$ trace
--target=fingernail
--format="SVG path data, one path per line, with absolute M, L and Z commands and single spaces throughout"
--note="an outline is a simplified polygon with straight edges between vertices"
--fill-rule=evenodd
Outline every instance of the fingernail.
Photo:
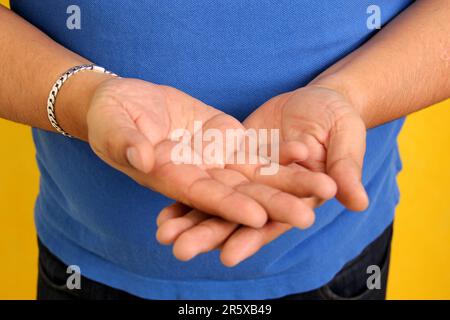
M 141 163 L 139 154 L 136 148 L 132 147 L 131 147 L 126 150 L 126 152 L 127 160 L 131 166 L 140 171 L 143 171 L 141 167 Z
M 365 201 L 366 207 L 363 209 L 366 210 L 370 203 L 369 197 L 367 192 L 365 188 L 361 182 L 360 190 L 362 198 L 364 198 L 364 203 Z

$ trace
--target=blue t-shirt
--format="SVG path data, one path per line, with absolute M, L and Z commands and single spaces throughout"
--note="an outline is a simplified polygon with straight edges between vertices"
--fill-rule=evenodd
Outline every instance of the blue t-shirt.
M 223 267 L 217 251 L 201 255 L 188 262 L 180 262 L 173 257 L 170 247 L 159 245 L 155 238 L 157 213 L 173 201 L 142 187 L 125 175 L 113 169 L 96 157 L 87 143 L 42 130 L 33 130 L 41 176 L 39 196 L 36 203 L 35 218 L 39 237 L 46 246 L 65 263 L 80 266 L 83 276 L 145 298 L 158 299 L 250 299 L 271 298 L 316 289 L 331 280 L 344 264 L 356 256 L 392 222 L 399 195 L 395 178 L 401 167 L 395 138 L 403 125 L 401 119 L 370 130 L 368 134 L 363 180 L 371 200 L 370 208 L 363 214 L 349 212 L 334 199 L 316 210 L 317 216 L 314 226 L 304 231 L 292 230 L 266 246 L 251 258 L 233 268 Z M 101 1 L 87 0 L 41 0 L 37 1 L 11 1 L 12 9 L 66 47 L 124 77 L 133 77 L 178 88 L 242 120 L 265 101 L 276 95 L 305 85 L 322 71 L 360 46 L 375 33 L 367 27 L 369 0 L 312 1 L 308 0 L 240 0 L 226 1 L 194 0 Z M 377 0 L 384 25 L 410 4 L 410 0 Z M 81 30 L 66 28 L 67 9 L 72 4 L 80 7 Z

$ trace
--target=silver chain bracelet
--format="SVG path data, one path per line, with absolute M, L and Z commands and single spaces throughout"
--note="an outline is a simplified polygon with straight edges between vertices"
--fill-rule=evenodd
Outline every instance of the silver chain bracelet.
M 71 77 L 79 72 L 84 71 L 93 71 L 99 73 L 110 74 L 114 76 L 118 76 L 111 72 L 106 70 L 102 67 L 91 64 L 89 65 L 81 65 L 73 67 L 68 70 L 60 76 L 51 89 L 48 97 L 47 104 L 47 110 L 48 118 L 52 126 L 61 134 L 67 137 L 73 138 L 71 135 L 64 131 L 58 123 L 56 118 L 55 105 L 57 96 L 64 83 Z

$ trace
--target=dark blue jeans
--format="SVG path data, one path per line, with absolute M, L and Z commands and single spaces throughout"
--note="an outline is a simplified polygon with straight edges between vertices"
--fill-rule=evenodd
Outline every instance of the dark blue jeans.
M 385 299 L 390 257 L 390 251 L 393 229 L 391 224 L 379 237 L 366 247 L 360 255 L 345 265 L 341 271 L 327 284 L 313 291 L 290 295 L 282 298 L 288 300 L 380 300 Z M 37 298 L 41 300 L 135 300 L 139 298 L 128 293 L 91 280 L 81 276 L 81 289 L 67 289 L 66 282 L 69 275 L 66 272 L 67 266 L 51 253 L 39 240 L 39 268 Z M 378 266 L 380 271 L 379 280 L 380 288 L 368 289 L 367 280 L 372 274 L 367 271 L 370 265 Z

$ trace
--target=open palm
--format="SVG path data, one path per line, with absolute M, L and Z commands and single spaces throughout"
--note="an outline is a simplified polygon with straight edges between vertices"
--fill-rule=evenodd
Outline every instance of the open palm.
M 366 127 L 353 107 L 342 94 L 330 89 L 312 85 L 307 87 L 280 95 L 268 101 L 247 118 L 244 124 L 247 128 L 280 128 L 282 143 L 301 142 L 307 146 L 309 155 L 307 159 L 289 164 L 291 168 L 302 171 L 309 170 L 326 173 L 336 182 L 338 199 L 351 210 L 364 210 L 368 204 L 368 198 L 360 180 L 365 148 Z M 293 226 L 272 219 L 263 228 L 254 228 L 242 226 L 213 217 L 175 205 L 162 212 L 158 221 L 159 227 L 158 238 L 164 240 L 168 229 L 172 230 L 170 241 L 160 241 L 166 243 L 174 243 L 174 253 L 179 258 L 189 259 L 199 253 L 218 248 L 222 249 L 221 258 L 224 264 L 232 266 L 255 253 L 264 245 L 273 240 L 291 228 Z M 306 206 L 313 208 L 321 204 L 321 199 L 313 196 L 302 200 Z M 209 234 L 204 231 L 204 224 L 216 232 Z M 189 216 L 199 216 L 203 219 L 189 219 Z M 178 227 L 178 232 L 174 232 L 174 225 Z
M 306 188 L 308 193 L 295 187 L 300 184 L 324 185 L 324 176 L 308 172 L 296 174 L 295 169 L 288 167 L 280 167 L 279 175 L 269 177 L 260 174 L 260 164 L 240 164 L 230 169 L 224 167 L 228 153 L 216 162 L 208 165 L 187 163 L 175 163 L 172 158 L 172 151 L 179 142 L 171 140 L 171 134 L 176 130 L 183 129 L 193 136 L 196 132 L 195 122 L 201 123 L 201 130 L 214 129 L 223 132 L 228 129 L 244 129 L 243 125 L 235 119 L 172 87 L 158 85 L 139 80 L 118 78 L 106 81 L 100 85 L 93 97 L 87 117 L 89 143 L 97 155 L 111 166 L 125 173 L 139 183 L 195 209 L 241 224 L 256 227 L 264 226 L 269 217 L 298 226 L 304 226 L 311 223 L 312 211 L 305 207 L 295 196 L 315 195 L 321 197 L 333 197 L 334 190 L 319 188 Z M 302 161 L 307 155 L 306 148 L 299 143 L 287 145 L 284 153 Z M 297 208 L 302 214 L 287 214 L 286 206 Z M 280 177 L 292 177 L 287 180 Z

